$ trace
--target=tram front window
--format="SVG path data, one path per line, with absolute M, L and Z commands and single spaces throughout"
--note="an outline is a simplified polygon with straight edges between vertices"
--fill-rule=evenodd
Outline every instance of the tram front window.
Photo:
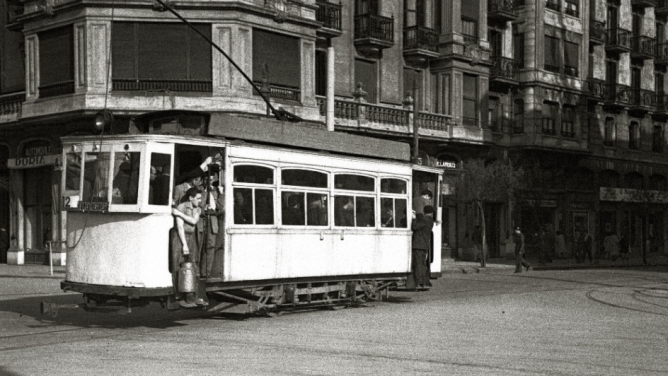
M 111 160 L 110 152 L 100 152 L 98 153 L 85 153 L 84 162 L 84 173 L 83 198 L 85 201 L 98 202 L 103 202 L 108 201 L 108 197 L 109 183 L 108 179 Z
M 139 181 L 140 157 L 140 152 L 127 152 L 125 153 L 116 153 L 114 160 L 114 176 L 112 196 L 112 204 L 137 204 Z

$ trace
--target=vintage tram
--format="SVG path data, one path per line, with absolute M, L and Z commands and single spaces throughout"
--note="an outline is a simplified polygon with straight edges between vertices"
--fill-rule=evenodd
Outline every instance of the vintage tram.
M 204 168 L 224 197 L 224 203 L 205 215 L 219 223 L 216 249 L 209 272 L 202 272 L 199 285 L 200 295 L 208 298 L 210 310 L 222 309 L 232 303 L 247 304 L 251 310 L 270 314 L 277 310 L 348 304 L 376 298 L 405 279 L 411 268 L 411 208 L 413 200 L 424 188 L 433 191 L 437 219 L 441 212 L 439 170 L 410 163 L 409 144 L 325 130 L 289 122 L 227 114 L 184 112 L 153 112 L 132 119 L 128 134 L 63 137 L 63 170 L 62 189 L 67 222 L 67 267 L 62 289 L 83 293 L 86 308 L 117 304 L 130 308 L 154 301 L 175 309 L 170 248 L 170 232 L 174 226 L 172 197 L 181 177 L 198 168 L 210 157 L 218 165 Z M 432 276 L 440 275 L 440 229 L 437 221 L 430 258 Z

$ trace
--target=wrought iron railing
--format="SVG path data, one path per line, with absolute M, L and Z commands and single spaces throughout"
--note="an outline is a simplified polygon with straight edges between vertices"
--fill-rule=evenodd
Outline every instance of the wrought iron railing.
M 20 114 L 22 109 L 22 105 L 26 98 L 25 92 L 20 92 L 18 93 L 12 93 L 8 94 L 0 95 L 0 115 L 7 115 Z
M 421 49 L 436 52 L 438 51 L 438 33 L 433 29 L 420 26 L 405 27 L 403 31 L 404 39 L 404 50 L 413 49 Z
M 660 43 L 662 44 L 657 44 L 655 50 L 655 59 L 664 61 L 668 60 L 668 43 Z
M 608 29 L 607 32 L 606 43 L 611 46 L 615 46 L 620 47 L 627 49 L 631 49 L 631 39 L 632 33 L 627 30 L 617 28 L 613 29 Z
M 623 104 L 631 104 L 631 93 L 632 89 L 628 86 L 615 83 L 607 83 L 603 85 L 604 89 L 604 100 L 608 102 L 618 103 Z
M 589 78 L 586 82 L 585 86 L 586 93 L 591 97 L 598 99 L 604 99 L 606 94 L 605 81 Z
M 519 79 L 519 62 L 513 59 L 508 58 L 499 56 L 492 56 L 490 60 L 491 60 L 492 65 L 490 73 L 491 77 L 496 77 L 518 81 Z
M 39 86 L 39 97 L 42 98 L 68 94 L 74 93 L 74 80 L 65 81 Z
M 631 105 L 647 108 L 651 108 L 655 107 L 656 103 L 656 93 L 652 91 L 643 89 L 631 89 Z
M 341 30 L 341 14 L 342 4 L 336 4 L 323 0 L 317 0 L 317 4 L 319 7 L 316 12 L 316 20 L 323 23 L 323 27 L 337 30 Z
M 166 90 L 178 92 L 212 92 L 212 81 L 178 80 L 165 80 L 143 79 L 139 80 L 135 79 L 116 79 L 112 79 L 112 90 L 127 91 L 153 91 Z
M 515 0 L 488 0 L 488 12 L 491 13 L 499 12 L 508 13 L 515 15 L 519 14 L 518 13 L 517 5 Z
M 631 38 L 631 44 L 632 52 L 637 54 L 641 54 L 651 56 L 655 56 L 655 50 L 656 40 L 652 38 L 645 36 L 635 36 Z
M 355 16 L 355 26 L 354 35 L 355 39 L 372 38 L 387 42 L 394 42 L 394 19 L 378 15 L 367 14 L 363 15 Z

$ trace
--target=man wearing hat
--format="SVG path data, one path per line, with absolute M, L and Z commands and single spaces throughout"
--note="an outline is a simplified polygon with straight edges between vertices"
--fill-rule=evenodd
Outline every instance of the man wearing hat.
M 430 204 L 423 208 L 423 213 L 417 213 L 413 210 L 413 219 L 411 227 L 413 232 L 412 243 L 412 271 L 407 280 L 406 289 L 414 289 L 417 287 L 426 287 L 430 285 L 427 264 L 427 258 L 428 252 L 431 246 L 432 230 L 434 223 L 433 217 L 434 209 Z
M 516 268 L 515 273 L 522 273 L 522 267 L 525 267 L 527 272 L 532 266 L 525 260 L 523 256 L 525 252 L 525 240 L 524 236 L 521 231 L 520 227 L 516 227 L 513 236 L 515 245 L 516 263 Z

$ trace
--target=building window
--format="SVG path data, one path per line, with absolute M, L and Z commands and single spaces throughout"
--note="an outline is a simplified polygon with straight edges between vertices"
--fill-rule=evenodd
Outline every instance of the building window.
M 377 63 L 356 59 L 355 62 L 355 83 L 362 83 L 362 89 L 367 93 L 366 100 L 370 103 L 377 103 L 377 84 L 378 80 L 377 71 Z
M 655 124 L 653 128 L 652 139 L 652 151 L 656 153 L 662 153 L 664 148 L 664 136 L 663 127 L 659 124 Z
M 555 124 L 555 120 L 557 117 L 559 106 L 557 103 L 551 102 L 543 102 L 542 111 L 542 133 L 552 135 L 556 134 Z
M 301 66 L 301 58 L 300 39 L 295 37 L 288 36 L 269 32 L 263 30 L 253 29 L 253 45 L 252 49 L 253 57 L 253 81 L 260 85 L 266 74 L 270 88 L 272 97 L 300 101 Z
M 546 8 L 549 9 L 559 12 L 560 10 L 560 4 L 559 0 L 546 0 Z
M 516 99 L 513 103 L 513 118 L 512 133 L 524 133 L 524 101 L 521 99 Z
M 71 25 L 42 32 L 38 34 L 39 42 L 39 96 L 43 98 L 48 97 L 72 93 L 74 92 L 74 49 L 73 30 Z
M 159 90 L 205 92 L 212 92 L 212 67 L 211 46 L 186 25 L 167 23 L 140 23 L 114 22 L 113 26 L 112 55 L 113 59 L 112 72 L 113 90 Z M 211 38 L 211 26 L 207 24 L 193 24 L 196 29 Z
M 629 126 L 629 148 L 633 150 L 639 150 L 640 148 L 640 130 L 639 123 L 637 122 L 632 122 Z
M 477 21 L 472 19 L 462 17 L 462 33 L 464 37 L 465 42 L 471 43 L 475 43 L 477 40 Z
M 477 106 L 477 76 L 472 75 L 464 74 L 463 97 L 463 124 L 466 125 L 474 126 L 478 124 Z
M 561 126 L 561 132 L 562 136 L 567 137 L 574 137 L 575 135 L 574 129 L 575 119 L 575 107 L 566 105 L 563 106 Z
M 577 77 L 579 74 L 579 68 L 578 70 L 579 62 L 579 44 L 575 43 L 564 41 L 564 74 Z
M 355 0 L 355 16 L 371 14 L 374 15 L 379 15 L 379 0 Z
M 315 85 L 316 95 L 325 96 L 327 87 L 327 55 L 326 51 L 316 50 L 315 57 Z
M 570 16 L 579 17 L 579 0 L 565 0 L 565 13 Z
M 518 68 L 524 68 L 524 33 L 517 33 L 513 35 L 513 58 L 517 64 Z
M 612 118 L 606 118 L 604 126 L 604 139 L 603 141 L 605 146 L 614 146 L 615 140 L 615 126 L 614 119 Z
M 559 49 L 559 40 L 560 39 L 545 35 L 544 56 L 544 66 L 545 70 L 557 73 L 561 72 L 560 71 L 560 65 L 561 65 Z
M 419 106 L 419 110 L 423 110 L 426 104 L 423 102 L 422 77 L 422 71 L 411 68 L 404 68 L 403 71 L 404 89 L 404 93 L 410 92 L 415 104 Z
M 501 111 L 500 112 L 501 106 L 499 98 L 495 97 L 490 97 L 488 101 L 488 120 L 489 128 L 493 131 L 501 131 L 500 117 Z

